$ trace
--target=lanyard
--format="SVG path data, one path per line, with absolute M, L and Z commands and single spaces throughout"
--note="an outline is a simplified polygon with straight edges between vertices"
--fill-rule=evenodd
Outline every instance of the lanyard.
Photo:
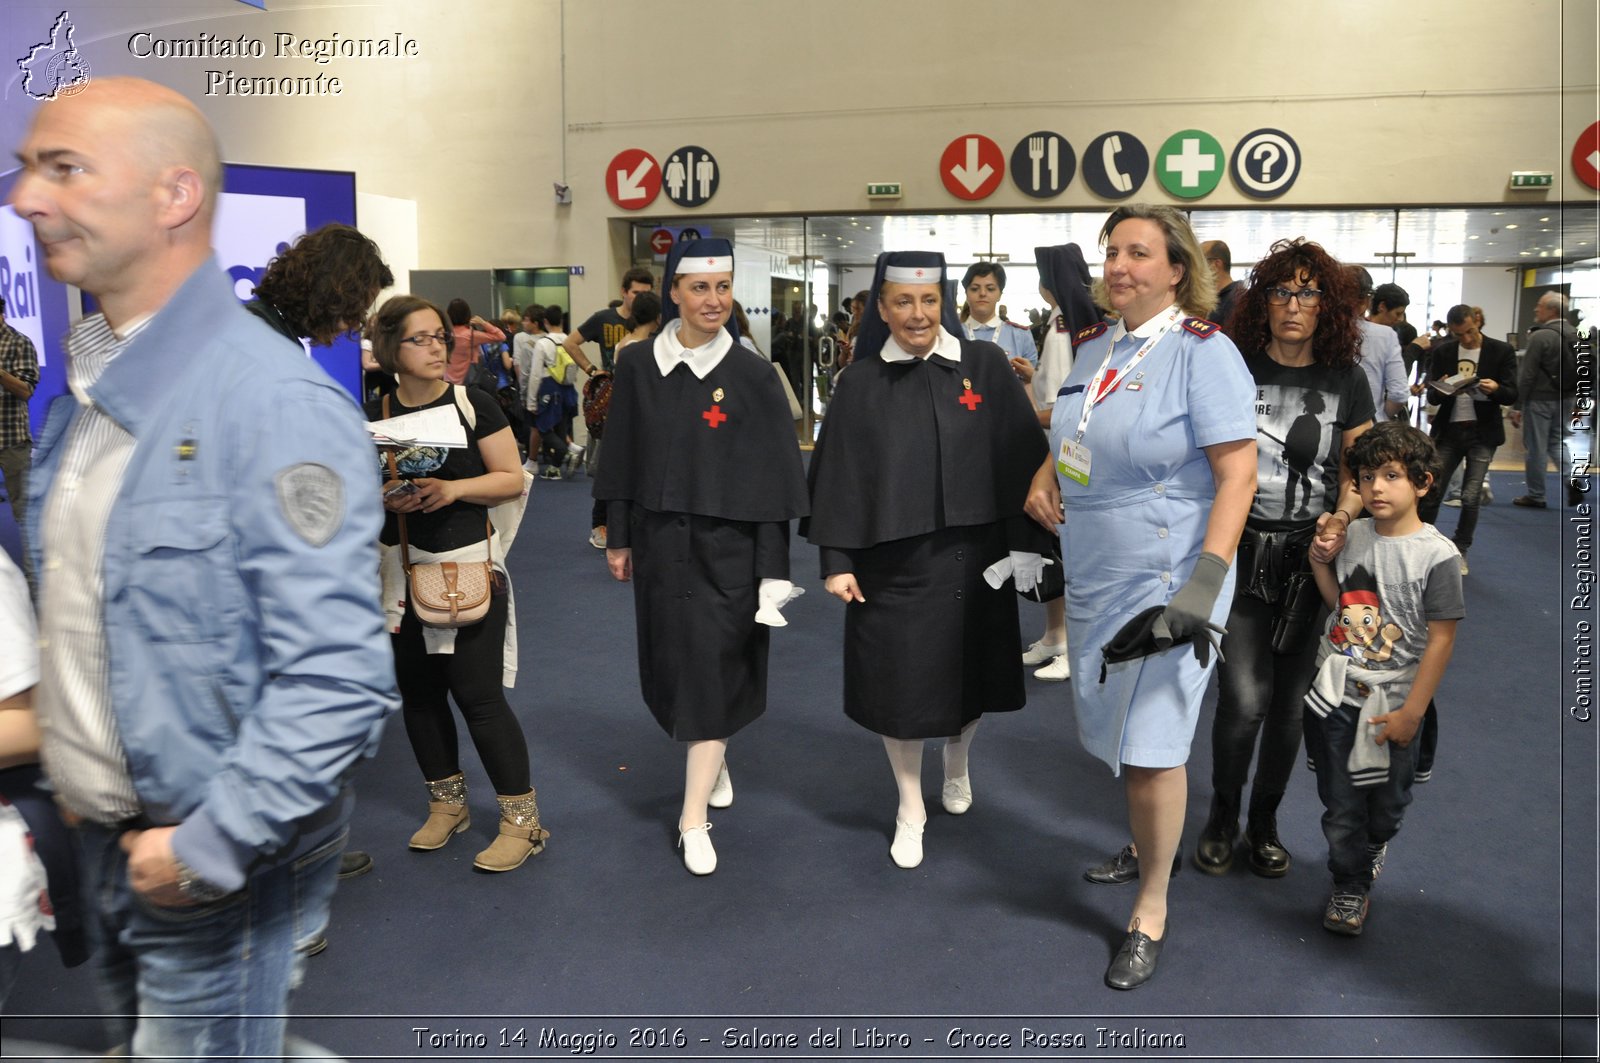
M 1089 384 L 1074 441 L 1081 442 L 1095 408 L 1121 386 L 1122 382 L 1152 350 L 1155 346 L 1172 328 L 1182 316 L 1182 309 L 1175 305 L 1169 309 L 1165 320 L 1159 329 L 1147 339 L 1117 376 L 1117 378 L 1104 393 L 1100 391 L 1115 350 L 1114 343 Z

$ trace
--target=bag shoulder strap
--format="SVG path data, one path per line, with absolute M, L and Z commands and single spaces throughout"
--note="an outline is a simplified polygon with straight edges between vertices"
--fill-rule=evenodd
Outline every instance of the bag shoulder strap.
M 467 389 L 463 385 L 453 384 L 452 386 L 455 405 L 470 429 L 476 431 L 476 412 L 467 393 Z
M 406 519 L 404 513 L 397 513 L 403 571 L 409 576 L 411 569 L 409 554 Z M 384 453 L 391 478 L 399 480 L 399 474 L 392 449 L 385 449 Z M 391 415 L 391 394 L 385 394 L 382 398 L 382 416 L 386 421 Z

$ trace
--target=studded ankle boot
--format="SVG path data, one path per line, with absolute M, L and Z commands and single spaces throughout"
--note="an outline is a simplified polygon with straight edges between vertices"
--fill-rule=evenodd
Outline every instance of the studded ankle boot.
M 1276 878 L 1284 876 L 1291 867 L 1291 856 L 1278 839 L 1276 825 L 1276 810 L 1283 795 L 1253 793 L 1250 801 L 1245 838 L 1248 847 L 1251 870 L 1262 877 Z
M 504 872 L 520 867 L 529 857 L 541 852 L 550 833 L 541 827 L 535 790 L 530 789 L 526 794 L 515 796 L 497 796 L 501 812 L 498 835 L 492 844 L 475 858 L 474 867 L 489 872 Z
M 416 851 L 431 851 L 443 847 L 453 835 L 470 828 L 470 817 L 466 805 L 467 790 L 464 775 L 457 773 L 444 779 L 425 783 L 429 793 L 428 817 L 424 824 L 410 839 L 409 848 Z
M 1196 867 L 1202 872 L 1213 875 L 1223 875 L 1230 871 L 1234 856 L 1235 841 L 1238 835 L 1241 799 L 1239 791 L 1228 793 L 1215 793 L 1212 798 L 1209 819 L 1200 836 L 1194 859 Z

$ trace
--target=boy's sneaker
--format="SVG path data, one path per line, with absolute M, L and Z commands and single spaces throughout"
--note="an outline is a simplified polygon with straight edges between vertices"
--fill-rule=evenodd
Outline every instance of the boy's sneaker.
M 605 526 L 600 526 L 593 529 L 589 538 L 589 544 L 594 548 L 603 550 L 607 548 L 607 534 Z
M 582 466 L 585 448 L 572 443 L 568 448 L 567 454 L 562 464 L 562 471 L 569 477 L 573 477 Z
M 1371 880 L 1375 882 L 1381 874 L 1383 869 L 1387 851 L 1387 843 L 1379 845 L 1367 845 L 1367 852 L 1370 868 Z
M 541 479 L 548 480 L 559 481 L 563 478 L 560 469 L 554 466 L 547 466 L 540 475 Z
M 1354 893 L 1334 892 L 1331 897 L 1325 910 L 1322 927 L 1331 932 L 1347 936 L 1357 936 L 1362 933 L 1369 908 L 1369 900 L 1367 895 Z

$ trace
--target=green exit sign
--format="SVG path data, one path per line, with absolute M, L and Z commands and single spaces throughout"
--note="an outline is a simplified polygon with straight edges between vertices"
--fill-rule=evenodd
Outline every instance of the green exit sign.
M 867 188 L 868 198 L 900 198 L 902 194 L 902 186 L 900 182 L 882 182 L 878 183 L 868 183 Z
M 1545 188 L 1553 186 L 1553 173 L 1547 172 L 1514 172 L 1510 176 L 1510 187 L 1514 189 L 1519 188 Z

